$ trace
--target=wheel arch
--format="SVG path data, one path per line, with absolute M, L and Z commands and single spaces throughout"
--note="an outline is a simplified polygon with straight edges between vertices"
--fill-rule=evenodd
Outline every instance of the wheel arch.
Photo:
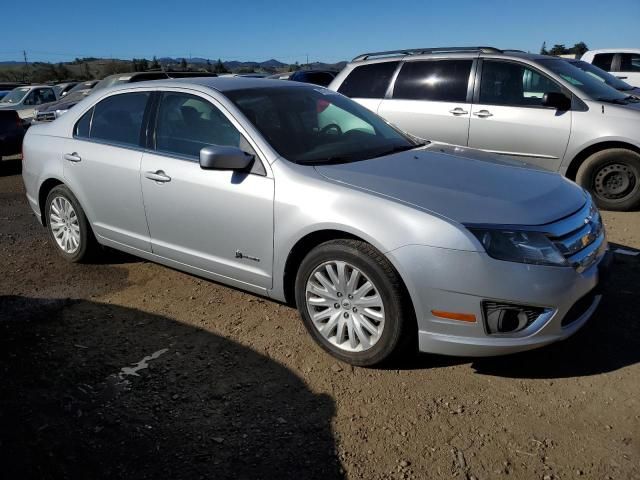
M 606 141 L 593 144 L 580 151 L 573 159 L 569 165 L 566 173 L 566 177 L 574 181 L 576 180 L 577 173 L 580 167 L 584 162 L 588 158 L 595 153 L 606 150 L 617 148 L 627 149 L 639 154 L 640 154 L 640 147 L 633 144 L 621 141 Z
M 38 205 L 40 212 L 41 216 L 40 216 L 42 225 L 47 227 L 47 221 L 44 209 L 46 200 L 48 196 L 52 189 L 59 185 L 64 185 L 64 182 L 57 178 L 49 178 L 42 183 L 39 189 L 38 196 Z

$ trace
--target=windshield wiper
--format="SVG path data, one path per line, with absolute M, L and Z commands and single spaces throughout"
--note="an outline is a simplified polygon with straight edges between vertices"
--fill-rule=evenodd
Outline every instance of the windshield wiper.
M 373 156 L 368 158 L 376 158 L 401 152 L 415 149 L 426 145 L 431 142 L 427 141 L 410 145 L 396 146 L 390 149 L 377 153 Z
M 598 97 L 597 100 L 609 103 L 622 105 L 626 105 L 628 101 L 630 96 L 629 97 L 625 97 L 621 99 L 619 98 L 612 98 Z

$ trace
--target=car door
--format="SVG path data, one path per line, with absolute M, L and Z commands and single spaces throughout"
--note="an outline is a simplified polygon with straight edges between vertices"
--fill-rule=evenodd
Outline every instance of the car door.
M 480 68 L 480 81 L 475 92 L 469 134 L 469 146 L 504 155 L 508 155 L 550 170 L 557 170 L 565 153 L 570 136 L 572 112 L 542 106 L 543 93 L 554 92 L 568 93 L 557 83 L 541 72 L 518 62 L 498 60 L 484 60 Z
M 79 200 L 85 210 L 93 228 L 94 233 L 107 243 L 111 242 L 147 252 L 151 250 L 140 182 L 140 168 L 142 156 L 141 144 L 143 135 L 142 127 L 150 92 L 132 92 L 112 95 L 102 100 L 84 114 L 75 125 L 73 139 L 65 139 L 63 158 L 66 182 Z
M 152 147 L 154 151 L 145 153 L 142 162 L 142 187 L 153 252 L 159 256 L 196 269 L 205 275 L 228 283 L 232 280 L 262 288 L 270 288 L 273 250 L 273 216 L 274 182 L 253 147 L 239 130 L 239 124 L 226 113 L 214 99 L 179 91 L 165 91 L 159 96 Z M 255 156 L 252 172 L 240 172 L 201 169 L 199 162 L 199 151 L 207 145 L 237 146 Z
M 636 87 L 640 87 L 640 53 L 621 53 L 620 52 L 615 75 L 632 85 Z
M 474 63 L 473 59 L 445 59 L 443 60 L 430 60 L 408 61 L 403 64 L 398 74 L 390 97 L 383 100 L 378 109 L 378 114 L 401 129 L 422 138 L 460 145 L 467 145 L 470 119 L 471 81 Z
M 393 77 L 400 63 L 396 61 L 387 61 L 358 66 L 349 72 L 338 88 L 338 92 L 354 100 L 375 113 L 378 113 L 378 109 L 381 102 L 386 95 Z

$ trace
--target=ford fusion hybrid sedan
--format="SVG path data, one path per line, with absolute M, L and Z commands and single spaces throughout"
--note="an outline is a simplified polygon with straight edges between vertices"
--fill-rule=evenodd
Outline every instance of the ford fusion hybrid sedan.
M 296 306 L 310 335 L 320 346 L 339 359 L 355 365 L 371 366 L 417 349 L 424 352 L 468 356 L 488 356 L 528 350 L 569 337 L 587 322 L 602 299 L 597 286 L 608 259 L 605 233 L 598 210 L 585 190 L 563 176 L 472 149 L 419 140 L 402 132 L 362 106 L 340 94 L 318 86 L 273 80 L 230 77 L 154 81 L 125 85 L 94 93 L 56 121 L 29 128 L 24 141 L 23 176 L 30 206 L 41 223 L 48 228 L 52 246 L 69 262 L 83 262 L 98 252 L 101 244 L 180 270 Z

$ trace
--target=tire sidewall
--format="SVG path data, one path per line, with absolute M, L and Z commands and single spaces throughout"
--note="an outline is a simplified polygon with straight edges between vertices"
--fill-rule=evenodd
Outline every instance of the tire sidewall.
M 404 309 L 396 288 L 376 261 L 365 253 L 348 245 L 330 242 L 321 245 L 308 254 L 301 264 L 296 277 L 295 292 L 297 306 L 306 328 L 315 341 L 334 356 L 350 364 L 362 366 L 374 365 L 381 362 L 390 356 L 397 346 L 401 336 L 404 313 Z M 306 301 L 306 285 L 310 276 L 317 267 L 329 261 L 345 261 L 356 267 L 373 282 L 382 299 L 385 315 L 385 324 L 382 335 L 373 347 L 363 352 L 348 352 L 335 347 L 323 337 L 315 326 L 308 312 Z
M 85 257 L 90 239 L 90 234 L 87 220 L 85 214 L 76 198 L 68 188 L 62 185 L 59 185 L 51 190 L 47 197 L 45 211 L 47 228 L 50 240 L 54 247 L 57 253 L 68 261 L 73 262 L 79 262 Z M 69 201 L 73 207 L 77 217 L 80 231 L 80 246 L 72 255 L 62 250 L 55 239 L 50 223 L 51 204 L 56 197 L 63 197 Z
M 635 209 L 640 207 L 640 155 L 632 151 L 624 149 L 609 149 L 594 154 L 588 158 L 580 167 L 576 176 L 577 183 L 590 191 L 598 207 L 606 210 L 621 211 L 626 211 Z M 623 198 L 619 199 L 607 199 L 599 196 L 596 192 L 594 187 L 597 174 L 604 168 L 615 163 L 626 165 L 634 171 L 636 177 L 634 189 L 630 194 Z

